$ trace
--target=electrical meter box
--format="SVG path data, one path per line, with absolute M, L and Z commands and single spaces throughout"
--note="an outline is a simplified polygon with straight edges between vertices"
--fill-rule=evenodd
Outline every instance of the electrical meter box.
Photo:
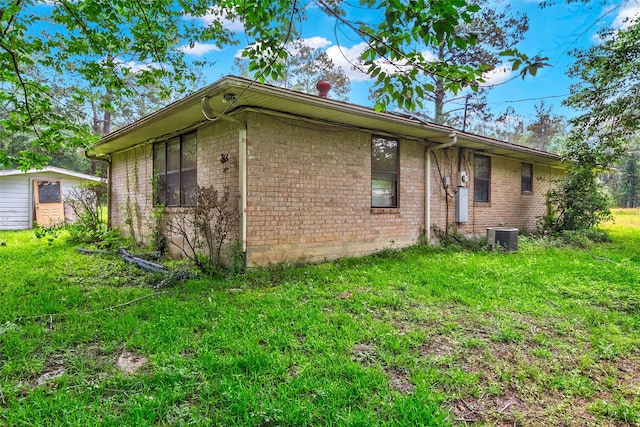
M 458 187 L 467 187 L 469 179 L 468 175 L 466 171 L 458 171 L 457 176 L 458 183 L 457 184 Z

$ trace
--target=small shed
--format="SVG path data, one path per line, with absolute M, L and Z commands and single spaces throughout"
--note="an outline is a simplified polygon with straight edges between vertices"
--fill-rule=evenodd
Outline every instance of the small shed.
M 47 166 L 40 170 L 32 169 L 25 172 L 18 170 L 0 170 L 0 230 L 15 230 L 32 228 L 34 223 L 46 225 L 70 220 L 74 217 L 72 211 L 65 201 L 68 197 L 82 182 L 91 181 L 103 181 L 102 178 L 51 166 Z

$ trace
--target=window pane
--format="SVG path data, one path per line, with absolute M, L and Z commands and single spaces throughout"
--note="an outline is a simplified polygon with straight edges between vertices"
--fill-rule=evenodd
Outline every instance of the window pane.
M 397 173 L 397 156 L 398 140 L 390 139 L 379 137 L 374 137 L 372 140 L 372 171 L 387 171 Z
M 197 176 L 197 169 L 192 169 L 190 170 L 182 172 L 182 206 L 196 206 Z
M 167 172 L 174 172 L 179 171 L 180 167 L 180 138 L 175 138 L 167 141 Z
M 197 177 L 197 156 L 196 131 L 188 134 L 173 138 L 165 142 L 158 143 L 154 145 L 153 157 L 156 186 L 156 192 L 155 203 L 170 206 L 192 206 L 196 204 Z
M 483 156 L 475 156 L 475 171 L 474 173 L 476 178 L 489 179 L 489 157 Z
M 524 164 L 523 162 L 521 170 L 522 170 L 521 175 L 521 191 L 526 192 L 532 192 L 532 188 L 533 172 L 532 174 L 533 164 Z
M 155 192 L 156 190 L 156 204 L 166 205 L 166 191 L 165 174 L 157 174 L 156 177 L 156 181 L 155 183 L 156 187 Z
M 490 182 L 490 157 L 478 155 L 474 157 L 474 202 L 489 202 Z
M 476 180 L 474 184 L 474 202 L 489 202 L 489 180 Z
M 168 173 L 166 176 L 166 206 L 178 206 L 180 203 L 180 173 L 176 172 L 177 173 Z
M 372 207 L 397 207 L 396 199 L 397 185 L 394 174 L 376 173 L 372 173 Z
M 166 145 L 164 141 L 160 143 L 154 144 L 154 148 L 153 167 L 156 172 L 161 173 L 166 172 Z
M 61 202 L 61 198 L 60 181 L 48 181 L 46 182 L 38 182 L 38 201 L 41 203 L 57 203 Z
M 398 169 L 398 140 L 373 136 L 371 147 L 372 188 L 371 203 L 372 207 L 398 207 L 397 191 Z
M 189 169 L 197 167 L 196 150 L 196 131 L 191 133 L 183 136 L 182 139 L 182 169 Z

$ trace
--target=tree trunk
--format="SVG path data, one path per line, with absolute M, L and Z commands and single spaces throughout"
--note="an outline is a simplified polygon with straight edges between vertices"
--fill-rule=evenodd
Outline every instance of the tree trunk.
M 444 86 L 444 79 L 439 76 L 435 76 L 434 103 L 434 121 L 439 124 L 443 124 L 446 119 L 444 111 L 444 103 L 446 92 Z M 446 45 L 443 43 L 439 46 L 438 53 L 439 59 L 443 60 L 444 58 Z

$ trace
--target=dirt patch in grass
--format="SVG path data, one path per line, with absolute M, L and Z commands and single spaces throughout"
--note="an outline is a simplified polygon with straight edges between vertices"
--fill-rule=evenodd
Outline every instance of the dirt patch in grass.
M 121 372 L 126 375 L 135 375 L 147 362 L 147 358 L 141 355 L 126 351 L 123 351 L 118 358 L 116 362 L 116 365 Z
M 367 368 L 374 366 L 381 366 L 387 378 L 391 389 L 403 394 L 412 394 L 415 389 L 415 384 L 411 381 L 409 373 L 402 369 L 385 365 L 375 346 L 364 343 L 356 343 L 352 350 L 352 360 L 358 362 L 362 367 Z
M 72 374 L 79 369 L 84 369 L 88 368 L 88 371 L 101 371 L 114 360 L 113 355 L 106 354 L 99 346 L 91 345 L 72 348 L 63 352 L 56 352 L 52 353 L 47 356 L 45 366 L 36 378 L 32 378 L 29 382 L 32 386 L 43 386 L 50 383 L 68 373 Z
M 640 354 L 635 354 L 628 358 L 620 359 L 609 363 L 609 365 L 617 370 L 618 386 L 633 389 L 640 394 Z
M 351 300 L 353 295 L 352 292 L 348 291 L 344 291 L 337 295 L 338 300 L 339 299 L 342 299 Z
M 451 417 L 454 422 L 466 424 L 471 423 L 479 423 L 487 421 L 492 421 L 499 425 L 513 425 L 517 420 L 513 413 L 519 412 L 523 404 L 519 397 L 513 394 L 503 396 L 480 398 L 475 398 L 459 399 L 451 403 Z
M 65 367 L 62 365 L 56 365 L 52 366 L 49 366 L 43 370 L 43 371 L 36 381 L 36 386 L 41 386 L 51 381 L 64 375 L 66 371 Z
M 554 323 L 544 324 L 536 317 L 519 314 L 511 319 L 493 319 L 487 314 L 476 325 L 450 322 L 423 329 L 428 335 L 424 343 L 417 347 L 417 356 L 439 371 L 440 375 L 432 387 L 452 397 L 448 405 L 451 420 L 455 425 L 587 426 L 610 425 L 634 425 L 640 392 L 640 353 L 614 359 L 599 359 L 591 343 L 585 339 L 589 332 L 576 325 L 573 330 L 559 330 Z M 410 329 L 425 326 L 402 321 L 403 328 Z
M 389 384 L 391 388 L 400 393 L 407 394 L 411 394 L 414 392 L 415 386 L 407 373 L 401 370 L 394 368 L 387 368 L 386 373 L 389 378 Z
M 358 362 L 361 366 L 365 367 L 369 367 L 374 365 L 380 362 L 380 357 L 377 351 L 375 346 L 369 344 L 363 343 L 358 343 L 353 346 L 352 352 L 352 360 Z
M 447 354 L 453 356 L 440 369 L 445 379 L 437 388 L 454 395 L 460 389 L 446 380 L 456 369 L 479 374 L 476 392 L 469 395 L 469 386 L 465 396 L 452 400 L 448 405 L 452 422 L 462 425 L 583 426 L 614 425 L 635 425 L 635 411 L 640 393 L 640 358 L 636 356 L 617 360 L 593 360 L 589 366 L 580 366 L 580 361 L 559 350 L 560 357 L 539 358 L 531 353 L 538 347 L 533 342 L 511 343 L 492 342 L 480 353 L 468 353 L 467 349 L 457 346 L 452 349 L 447 348 Z M 627 420 L 624 411 L 631 413 Z
M 424 357 L 440 359 L 451 355 L 457 352 L 457 347 L 459 343 L 447 336 L 441 335 L 436 335 L 431 337 L 430 337 L 428 341 L 419 347 L 418 352 L 419 357 L 426 358 Z

